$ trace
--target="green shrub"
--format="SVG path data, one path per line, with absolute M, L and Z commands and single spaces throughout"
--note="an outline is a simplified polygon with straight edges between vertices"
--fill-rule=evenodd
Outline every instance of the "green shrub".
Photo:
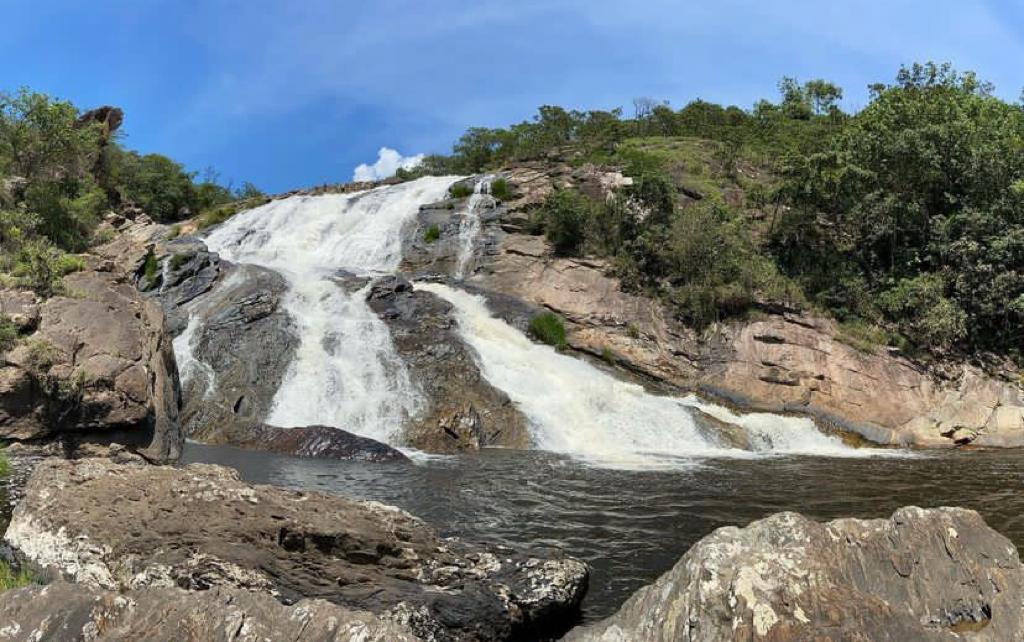
M 465 183 L 460 183 L 453 184 L 449 189 L 449 193 L 451 197 L 456 199 L 470 197 L 474 191 L 473 187 Z
M 544 312 L 535 316 L 530 320 L 529 327 L 529 334 L 538 340 L 554 347 L 559 350 L 563 350 L 567 347 L 566 336 L 566 332 L 562 318 L 551 312 Z
M 437 241 L 440 237 L 440 229 L 438 225 L 431 225 L 425 230 L 423 238 L 425 242 L 430 243 Z
M 492 181 L 490 185 L 490 193 L 494 198 L 502 201 L 509 200 L 512 196 L 512 192 L 509 184 L 507 180 L 503 178 L 497 178 Z
M 57 362 L 59 355 L 57 348 L 46 340 L 30 338 L 25 342 L 28 349 L 27 364 L 32 371 L 38 374 L 45 374 Z
M 576 256 L 582 251 L 586 240 L 586 231 L 594 215 L 595 205 L 592 201 L 575 190 L 567 189 L 557 189 L 550 194 L 536 214 L 537 220 L 543 228 L 545 235 L 552 245 L 556 254 L 566 256 Z
M 18 329 L 8 315 L 0 315 L 0 353 L 5 353 L 15 346 L 19 337 Z
M 27 568 L 23 567 L 16 571 L 13 570 L 9 563 L 0 559 L 0 591 L 5 591 L 30 585 L 36 582 L 36 578 Z
M 143 276 L 145 280 L 144 289 L 152 288 L 156 284 L 159 274 L 159 264 L 152 248 L 150 248 L 144 261 L 143 268 Z
M 82 267 L 81 259 L 67 258 L 65 254 L 45 238 L 34 238 L 20 244 L 14 254 L 14 262 L 10 269 L 11 273 L 22 287 L 34 290 L 42 296 L 47 297 L 62 291 L 61 276 Z
M 193 258 L 194 254 L 175 254 L 170 258 L 170 262 L 169 264 L 172 271 L 175 271 L 179 269 Z
M 945 287 L 942 278 L 937 275 L 924 274 L 912 279 L 903 279 L 894 287 L 882 294 L 879 299 L 880 306 L 887 316 L 898 324 L 905 335 L 918 346 L 931 349 L 948 348 L 967 335 L 967 314 L 951 300 L 944 295 Z

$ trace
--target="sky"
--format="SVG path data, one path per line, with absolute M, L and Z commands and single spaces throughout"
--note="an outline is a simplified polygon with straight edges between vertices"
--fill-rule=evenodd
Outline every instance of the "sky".
M 639 95 L 667 101 L 677 108 L 697 98 L 749 108 L 760 97 L 774 98 L 779 77 L 826 78 L 846 88 L 845 108 L 856 109 L 866 104 L 868 83 L 891 81 L 901 64 L 928 60 L 949 61 L 995 83 L 998 95 L 1016 101 L 1024 84 L 1024 3 L 1019 0 L 647 0 L 628 2 L 617 0 L 380 0 L 356 2 L 320 0 L 3 0 L 0 42 L 0 90 L 24 86 L 72 101 L 83 109 L 109 103 L 124 108 L 123 143 L 132 149 L 167 154 L 194 171 L 215 167 L 223 181 L 250 181 L 269 192 L 385 174 L 420 154 L 450 152 L 451 143 L 469 126 L 503 126 L 529 118 L 542 103 L 584 109 L 627 107 Z

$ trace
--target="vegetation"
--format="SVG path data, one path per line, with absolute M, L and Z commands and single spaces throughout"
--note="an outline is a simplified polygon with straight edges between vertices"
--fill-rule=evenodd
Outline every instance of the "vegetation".
M 630 118 L 622 110 L 574 111 L 543 105 L 532 120 L 501 129 L 471 128 L 454 144 L 451 156 L 430 157 L 418 174 L 491 172 L 510 162 L 546 158 L 618 168 L 635 181 L 609 202 L 596 202 L 569 188 L 556 191 L 533 213 L 532 231 L 545 234 L 558 254 L 606 257 L 626 288 L 661 297 L 685 320 L 697 326 L 760 308 L 816 307 L 841 321 L 840 337 L 865 350 L 884 343 L 918 354 L 988 350 L 1021 360 L 1024 343 L 1024 107 L 995 98 L 992 86 L 947 65 L 930 63 L 901 68 L 894 83 L 872 85 L 870 104 L 853 115 L 841 111 L 842 88 L 823 80 L 782 79 L 777 101 L 760 100 L 750 110 L 696 100 L 678 110 L 645 97 L 634 101 Z
M 0 560 L 0 591 L 5 591 L 30 585 L 36 582 L 36 578 L 27 568 L 23 567 L 15 571 L 10 564 L 4 561 Z
M 509 182 L 503 178 L 495 178 L 490 185 L 490 192 L 491 196 L 500 201 L 509 200 L 512 196 L 511 188 Z
M 60 292 L 61 276 L 82 267 L 82 261 L 70 255 L 110 236 L 97 232 L 103 212 L 132 202 L 158 221 L 170 222 L 214 209 L 236 200 L 263 196 L 248 182 L 237 190 L 219 184 L 216 173 L 209 169 L 201 180 L 172 160 L 158 154 L 142 154 L 124 149 L 106 123 L 94 118 L 84 118 L 73 104 L 24 89 L 11 93 L 0 93 L 0 274 L 8 284 L 33 289 L 45 297 Z
M 424 235 L 424 241 L 428 243 L 432 243 L 436 241 L 440 238 L 440 228 L 436 225 L 431 225 L 425 230 Z
M 473 194 L 473 187 L 465 183 L 460 182 L 451 186 L 449 193 L 452 198 L 465 198 Z
M 528 329 L 530 335 L 542 342 L 552 346 L 559 350 L 563 350 L 567 348 L 566 333 L 563 320 L 558 315 L 551 312 L 543 312 L 533 317 L 530 321 Z

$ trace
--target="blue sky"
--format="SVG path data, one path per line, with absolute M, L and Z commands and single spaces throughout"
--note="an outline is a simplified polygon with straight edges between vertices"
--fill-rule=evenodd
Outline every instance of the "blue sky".
M 378 148 L 388 146 L 406 155 L 445 151 L 466 126 L 500 126 L 530 117 L 539 104 L 556 104 L 580 108 L 612 108 L 641 95 L 668 100 L 677 108 L 696 97 L 748 107 L 759 97 L 774 97 L 776 81 L 783 75 L 829 78 L 846 88 L 848 109 L 864 105 L 867 83 L 891 80 L 900 64 L 920 60 L 951 61 L 996 83 L 999 95 L 1015 100 L 1024 85 L 1024 2 L 1005 0 L 749 0 L 686 1 L 522 0 L 332 2 L 325 0 L 92 0 L 8 0 L 3 6 L 3 35 L 0 39 L 0 88 L 27 86 L 90 106 L 113 103 L 126 109 L 125 144 L 140 151 L 164 153 L 197 170 L 213 165 L 225 180 L 250 180 L 268 191 L 350 179 L 357 164 L 376 161 Z

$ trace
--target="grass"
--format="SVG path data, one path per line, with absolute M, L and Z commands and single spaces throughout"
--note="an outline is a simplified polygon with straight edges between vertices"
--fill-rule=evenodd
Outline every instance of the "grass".
M 0 353 L 6 352 L 15 346 L 19 337 L 19 333 L 17 328 L 8 315 L 0 315 Z
M 471 196 L 474 190 L 472 186 L 464 183 L 456 183 L 449 188 L 449 193 L 452 198 L 465 198 Z
M 882 347 L 888 345 L 888 335 L 883 329 L 860 319 L 850 319 L 839 324 L 836 335 L 837 339 L 861 352 L 875 354 Z
M 173 272 L 177 270 L 188 262 L 194 255 L 190 254 L 176 254 L 171 257 L 170 262 L 170 267 Z
M 503 201 L 509 200 L 512 196 L 512 191 L 507 180 L 503 178 L 497 178 L 490 183 L 490 195 L 496 199 Z
M 431 225 L 425 230 L 423 238 L 425 242 L 430 243 L 437 241 L 440 237 L 440 228 L 436 225 Z
M 150 288 L 154 286 L 156 282 L 158 274 L 158 262 L 152 248 L 151 248 L 146 256 L 143 267 L 143 275 L 146 281 L 146 289 Z
M 16 571 L 6 562 L 0 560 L 0 591 L 5 591 L 30 585 L 36 582 L 35 575 L 24 567 Z
M 551 312 L 544 312 L 533 317 L 530 322 L 528 329 L 531 336 L 544 343 L 553 346 L 559 350 L 567 349 L 566 332 L 563 321 L 561 317 Z
M 222 223 L 240 212 L 260 206 L 270 202 L 271 199 L 265 196 L 258 196 L 217 206 L 204 211 L 195 219 L 197 230 L 202 230 Z

